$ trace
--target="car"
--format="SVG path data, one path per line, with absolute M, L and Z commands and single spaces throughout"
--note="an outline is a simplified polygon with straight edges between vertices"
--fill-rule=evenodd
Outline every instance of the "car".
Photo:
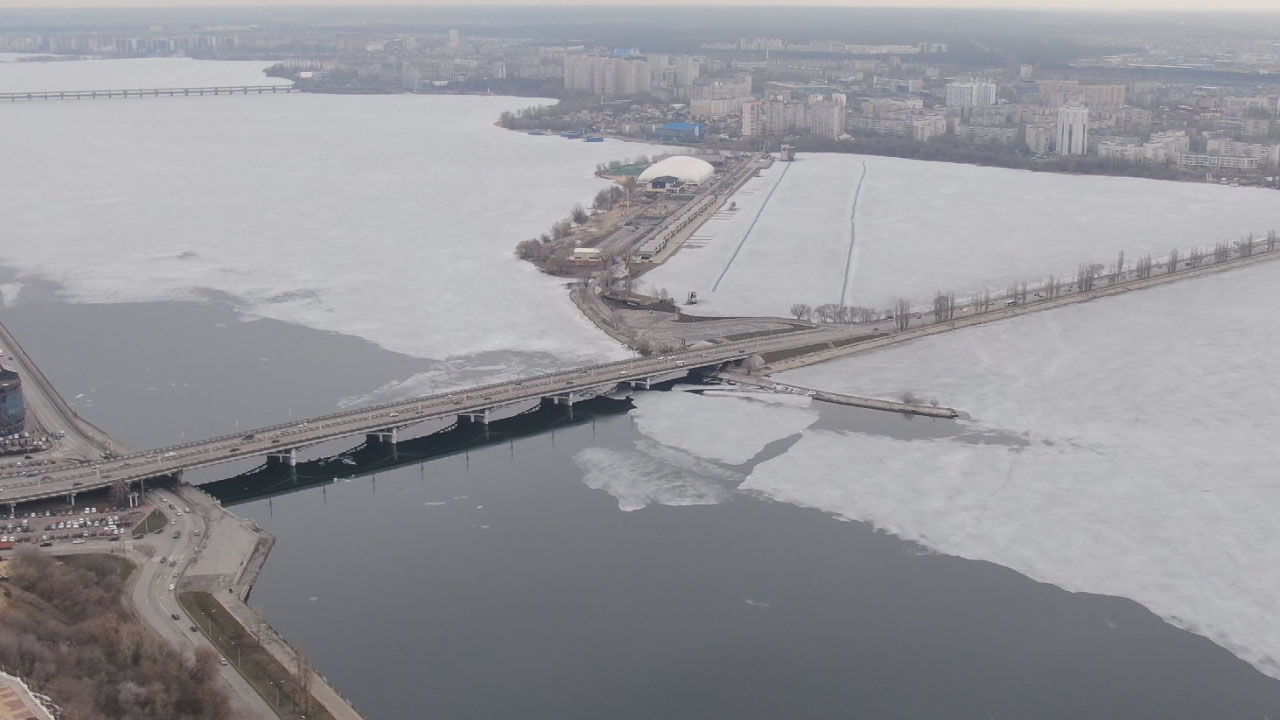
M 393 412 L 395 411 L 389 413 L 390 418 L 391 417 L 395 417 L 399 416 L 399 412 Z
M 172 525 L 176 525 L 176 520 L 172 518 L 170 524 Z
M 197 626 L 193 625 L 192 624 L 189 628 L 191 632 L 198 632 L 199 630 Z
M 170 457 L 175 456 L 176 452 L 171 451 L 164 453 L 164 457 Z
M 180 511 L 176 511 L 175 515 L 180 516 L 182 515 L 182 511 L 178 510 Z
M 171 618 L 176 621 L 176 620 L 180 620 L 180 615 L 175 613 L 171 613 Z
M 228 664 L 227 658 L 223 657 L 224 658 L 220 658 L 220 664 L 224 666 Z
M 176 589 L 176 585 L 174 584 L 169 584 L 168 588 L 171 592 L 172 591 Z
M 189 507 L 184 507 L 184 511 L 188 513 L 188 514 L 192 512 L 191 511 Z

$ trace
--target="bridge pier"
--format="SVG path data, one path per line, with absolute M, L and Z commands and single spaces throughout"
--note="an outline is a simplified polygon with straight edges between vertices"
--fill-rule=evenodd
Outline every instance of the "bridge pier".
M 641 388 L 647 390 L 651 389 L 651 385 L 653 381 L 653 377 L 644 377 L 644 378 L 621 380 L 619 384 L 623 384 L 628 385 L 634 388 Z
M 393 427 L 368 433 L 366 435 L 366 443 L 371 445 L 385 443 L 395 445 L 398 441 L 398 428 Z
M 283 464 L 292 467 L 296 467 L 297 463 L 297 452 L 296 448 L 292 448 L 286 451 L 268 454 L 267 459 L 267 464 Z
M 489 424 L 490 408 L 484 408 L 484 409 L 470 412 L 462 413 L 457 416 L 457 421 L 459 425 L 466 424 L 477 423 L 485 425 Z

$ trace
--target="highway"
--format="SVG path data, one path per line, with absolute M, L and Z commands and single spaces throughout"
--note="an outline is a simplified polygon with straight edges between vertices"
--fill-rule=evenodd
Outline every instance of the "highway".
M 41 455 L 62 458 L 71 457 L 85 459 L 99 458 L 103 451 L 126 452 L 125 448 L 100 429 L 81 418 L 74 412 L 5 326 L 0 323 L 0 347 L 4 352 L 1 364 L 16 370 L 21 379 L 28 420 L 35 419 L 38 430 L 56 438 L 58 431 L 66 432 L 66 436 L 55 440 L 55 450 Z
M 520 402 L 549 398 L 595 388 L 611 388 L 617 384 L 710 367 L 764 353 L 870 334 L 874 328 L 862 326 L 837 326 L 741 341 L 649 358 L 621 361 L 454 391 L 338 413 L 144 452 L 138 452 L 71 467 L 54 468 L 35 476 L 11 478 L 0 481 L 0 503 L 32 501 L 106 487 L 119 480 L 132 482 L 254 456 L 275 454 L 339 438 L 409 426 L 418 422 L 476 412 Z

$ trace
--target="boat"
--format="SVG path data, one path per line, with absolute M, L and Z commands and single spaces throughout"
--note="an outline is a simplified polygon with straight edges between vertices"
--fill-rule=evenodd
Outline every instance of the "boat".
M 603 142 L 604 138 L 600 136 L 585 137 L 585 142 Z
M 531 130 L 526 134 L 531 135 L 542 136 L 546 134 L 543 130 Z

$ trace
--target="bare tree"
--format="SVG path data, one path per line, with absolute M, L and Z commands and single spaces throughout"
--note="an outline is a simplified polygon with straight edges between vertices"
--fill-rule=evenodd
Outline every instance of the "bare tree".
M 589 216 L 581 204 L 575 204 L 572 210 L 570 216 L 573 222 L 580 225 L 586 223 L 589 218 Z
M 1250 232 L 1247 238 L 1243 239 L 1239 245 L 1239 254 L 1243 257 L 1247 257 L 1252 256 L 1255 243 L 1256 242 L 1254 234 Z
M 1176 249 L 1171 250 L 1168 257 L 1166 267 L 1166 274 L 1173 273 L 1176 269 L 1180 260 L 1180 255 L 1179 250 L 1175 248 Z
M 310 688 L 314 670 L 310 662 L 302 652 L 294 649 L 294 662 L 295 678 L 298 684 L 298 704 L 302 709 L 304 715 L 310 712 L 310 705 L 311 699 Z
M 821 322 L 828 323 L 835 323 L 839 318 L 839 305 L 831 303 L 825 303 L 814 308 L 814 312 Z
M 1193 269 L 1201 267 L 1203 265 L 1206 255 L 1205 251 L 1199 247 L 1195 247 L 1190 250 L 1188 258 Z
M 1267 251 L 1271 251 L 1275 249 L 1277 241 L 1277 231 L 1273 229 L 1268 232 L 1266 238 L 1266 245 Z
M 1092 264 L 1085 263 L 1080 265 L 1077 272 L 1076 281 L 1076 285 L 1081 292 L 1089 291 L 1094 289 L 1096 280 L 1102 269 L 1101 265 L 1096 263 Z
M 1213 259 L 1215 263 L 1220 263 L 1229 259 L 1231 251 L 1231 246 L 1225 241 L 1216 243 L 1213 252 Z
M 1136 261 L 1134 268 L 1136 278 L 1140 280 L 1150 278 L 1153 265 L 1153 261 L 1151 255 L 1146 255 Z
M 935 295 L 933 306 L 933 316 L 935 322 L 943 322 L 951 320 L 954 315 L 954 305 L 955 307 L 954 295 L 938 291 Z
M 792 304 L 790 310 L 791 314 L 796 317 L 797 320 L 808 320 L 812 315 L 813 309 L 808 304 L 802 303 Z
M 900 298 L 895 302 L 894 315 L 895 325 L 898 330 L 905 330 L 910 326 L 911 312 L 911 308 L 910 301 L 904 298 Z
M 1117 261 L 1115 265 L 1113 276 L 1111 280 L 1111 284 L 1115 284 L 1124 278 L 1125 272 L 1125 254 L 1123 250 L 1121 250 L 1118 255 Z

